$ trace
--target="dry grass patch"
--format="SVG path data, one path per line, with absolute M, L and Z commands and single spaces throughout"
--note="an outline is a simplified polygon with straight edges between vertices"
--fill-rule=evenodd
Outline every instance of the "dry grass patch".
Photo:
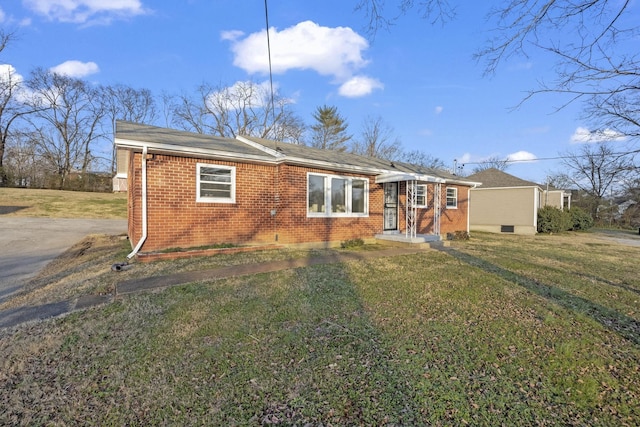
M 34 189 L 0 188 L 0 214 L 13 216 L 64 218 L 111 219 L 127 219 L 127 193 L 100 193 Z

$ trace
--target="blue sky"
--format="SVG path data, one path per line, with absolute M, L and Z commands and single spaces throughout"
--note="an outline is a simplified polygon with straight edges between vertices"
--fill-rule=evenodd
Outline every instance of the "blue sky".
M 402 17 L 389 31 L 381 30 L 372 41 L 365 33 L 366 17 L 353 9 L 357 0 L 272 0 L 268 3 L 274 83 L 281 95 L 293 99 L 295 112 L 308 124 L 313 124 L 312 114 L 320 105 L 334 105 L 349 124 L 349 132 L 358 137 L 365 117 L 380 117 L 392 128 L 406 150 L 421 150 L 443 160 L 447 164 L 477 162 L 493 157 L 527 160 L 554 158 L 591 138 L 588 123 L 580 119 L 580 104 L 572 105 L 555 112 L 567 100 L 558 95 L 539 95 L 513 111 L 529 90 L 536 89 L 538 80 L 553 80 L 554 60 L 532 50 L 530 57 L 507 60 L 492 77 L 483 77 L 483 66 L 472 58 L 489 36 L 490 26 L 485 20 L 489 5 L 485 2 L 464 2 L 453 22 L 433 25 L 413 14 Z M 0 62 L 25 78 L 37 66 L 104 84 L 120 83 L 151 90 L 154 94 L 192 92 L 201 82 L 229 86 L 240 81 L 268 82 L 267 67 L 264 0 L 12 0 L 0 4 L 0 26 L 7 31 L 16 30 L 18 38 L 0 56 Z M 539 160 L 513 163 L 507 171 L 522 178 L 542 182 L 548 173 L 560 170 L 556 160 Z M 474 166 L 469 163 L 465 168 L 468 173 Z

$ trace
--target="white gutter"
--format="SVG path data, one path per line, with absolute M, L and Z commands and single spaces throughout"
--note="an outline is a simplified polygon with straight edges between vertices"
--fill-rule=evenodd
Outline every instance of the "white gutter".
M 136 255 L 145 241 L 147 237 L 147 156 L 148 148 L 145 144 L 142 149 L 142 166 L 141 164 L 142 172 L 142 235 L 140 239 L 135 247 L 129 255 L 127 255 L 127 259 L 130 259 Z

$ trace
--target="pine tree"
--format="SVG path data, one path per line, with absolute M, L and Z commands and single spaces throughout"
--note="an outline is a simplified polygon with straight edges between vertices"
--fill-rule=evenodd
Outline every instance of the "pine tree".
M 311 126 L 312 132 L 311 146 L 317 148 L 332 150 L 343 152 L 347 150 L 346 142 L 350 140 L 352 136 L 346 133 L 348 125 L 345 120 L 337 111 L 337 106 L 324 106 L 317 108 L 313 116 L 317 123 Z

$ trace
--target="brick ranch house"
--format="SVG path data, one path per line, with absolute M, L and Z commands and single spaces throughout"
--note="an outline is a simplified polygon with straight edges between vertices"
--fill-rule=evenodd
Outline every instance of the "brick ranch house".
M 134 248 L 130 256 L 172 248 L 190 248 L 226 243 L 241 245 L 260 245 L 271 244 L 332 246 L 357 237 L 369 242 L 376 238 L 423 242 L 451 232 L 469 230 L 469 190 L 476 184 L 445 172 L 408 164 L 250 137 L 224 138 L 120 121 L 116 125 L 115 139 L 120 176 L 127 179 L 128 205 L 128 234 Z

